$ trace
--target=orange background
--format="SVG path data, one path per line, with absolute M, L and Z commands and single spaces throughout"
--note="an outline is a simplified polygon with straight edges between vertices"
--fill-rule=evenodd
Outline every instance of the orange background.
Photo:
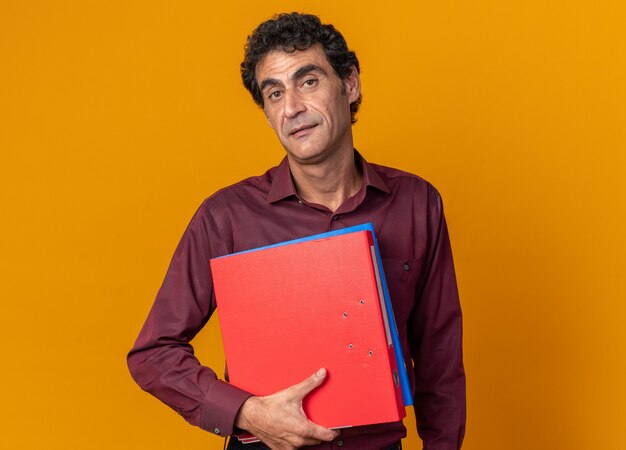
M 355 133 L 357 147 L 369 160 L 414 172 L 432 181 L 443 194 L 453 241 L 465 318 L 465 358 L 468 375 L 468 430 L 464 450 L 626 449 L 625 266 L 626 236 L 626 12 L 622 1 L 412 2 L 312 1 L 297 2 L 31 1 L 0 1 L 1 298 L 0 337 L 2 344 L 0 447 L 8 449 L 222 449 L 222 440 L 189 425 L 132 383 L 124 359 L 148 311 L 181 233 L 201 200 L 222 186 L 261 172 L 280 161 L 284 151 L 240 82 L 238 71 L 245 36 L 272 13 L 296 9 L 315 13 L 338 27 L 361 59 L 364 100 Z M 224 364 L 214 321 L 195 339 L 200 360 L 221 370 Z M 418 447 L 414 431 L 406 447 Z

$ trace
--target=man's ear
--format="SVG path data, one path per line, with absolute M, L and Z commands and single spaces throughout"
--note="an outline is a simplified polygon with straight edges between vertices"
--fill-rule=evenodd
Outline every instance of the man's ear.
M 350 104 L 356 101 L 359 97 L 361 93 L 360 80 L 359 74 L 355 66 L 352 66 L 350 75 L 345 79 L 344 79 L 346 95 L 347 95 Z

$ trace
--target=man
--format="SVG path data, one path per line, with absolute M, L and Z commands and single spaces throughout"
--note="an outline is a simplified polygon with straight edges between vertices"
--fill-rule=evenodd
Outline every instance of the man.
M 332 25 L 322 25 L 317 17 L 293 13 L 280 15 L 261 24 L 248 39 L 241 69 L 243 82 L 263 111 L 287 153 L 281 164 L 260 176 L 246 179 L 211 196 L 200 207 L 183 236 L 152 309 L 128 359 L 130 371 L 140 386 L 179 412 L 189 422 L 222 437 L 245 430 L 257 436 L 264 444 L 241 445 L 233 438 L 228 448 L 255 448 L 292 449 L 296 448 L 395 449 L 407 432 L 401 422 L 331 431 L 308 420 L 302 409 L 302 398 L 322 383 L 327 373 L 323 368 L 299 384 L 265 397 L 256 397 L 219 379 L 212 370 L 199 364 L 189 343 L 216 309 L 208 260 L 213 257 L 371 221 L 377 234 L 414 397 L 418 429 L 426 450 L 457 450 L 462 444 L 465 422 L 465 383 L 461 347 L 461 315 L 448 235 L 439 194 L 429 183 L 414 175 L 366 162 L 353 148 L 352 127 L 361 99 L 358 59 Z

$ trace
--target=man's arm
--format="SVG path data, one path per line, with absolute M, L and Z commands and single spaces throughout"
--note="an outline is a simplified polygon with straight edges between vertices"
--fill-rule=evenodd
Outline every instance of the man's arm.
M 424 273 L 418 286 L 415 309 L 410 320 L 409 339 L 414 366 L 415 382 L 414 404 L 419 433 L 424 443 L 425 450 L 459 450 L 463 440 L 465 428 L 465 377 L 462 356 L 462 319 L 450 243 L 441 199 L 437 191 L 429 185 L 428 214 L 428 243 L 424 263 Z
M 190 342 L 209 319 L 215 308 L 209 260 L 214 256 L 228 253 L 227 245 L 213 232 L 218 228 L 205 202 L 195 214 L 184 234 L 174 254 L 162 286 L 134 346 L 128 356 L 128 364 L 131 374 L 140 387 L 158 398 L 181 415 L 190 423 L 208 431 L 221 435 L 232 434 L 235 415 L 250 394 L 218 379 L 214 371 L 201 365 L 195 356 Z
M 253 434 L 276 449 L 292 449 L 334 439 L 338 433 L 313 423 L 306 418 L 302 408 L 302 399 L 312 390 L 323 383 L 326 373 L 324 368 L 302 382 L 284 390 L 265 397 L 254 397 L 249 393 L 218 379 L 214 371 L 201 365 L 195 356 L 190 342 L 208 320 L 215 308 L 209 260 L 213 257 L 230 253 L 230 247 L 214 231 L 220 229 L 204 203 L 192 219 L 176 250 L 162 286 L 136 342 L 128 357 L 128 366 L 135 381 L 144 389 L 175 410 L 190 423 L 210 432 L 224 436 L 232 434 L 236 426 Z

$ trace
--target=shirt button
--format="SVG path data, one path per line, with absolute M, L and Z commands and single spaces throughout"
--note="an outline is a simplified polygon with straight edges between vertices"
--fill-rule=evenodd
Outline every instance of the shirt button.
M 410 265 L 407 263 L 406 262 L 403 266 L 404 271 L 409 271 L 410 269 Z
M 219 435 L 221 432 L 221 430 L 220 429 L 216 427 L 213 431 L 214 431 L 214 433 Z
M 334 221 L 339 220 L 340 215 L 339 217 L 339 215 L 335 215 L 333 218 Z
M 342 440 L 338 440 L 340 441 L 337 441 L 337 445 L 341 447 L 342 445 L 343 447 L 344 442 Z

